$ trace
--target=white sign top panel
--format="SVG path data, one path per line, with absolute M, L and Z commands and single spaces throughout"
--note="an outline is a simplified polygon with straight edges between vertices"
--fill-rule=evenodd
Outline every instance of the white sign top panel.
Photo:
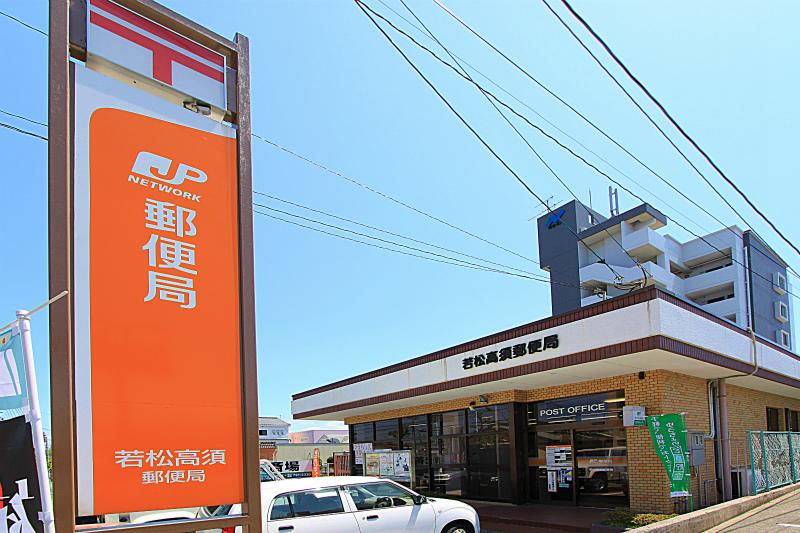
M 226 109 L 226 61 L 224 56 L 127 9 L 108 0 L 90 0 L 88 13 L 87 50 L 89 55 L 98 57 L 219 108 Z

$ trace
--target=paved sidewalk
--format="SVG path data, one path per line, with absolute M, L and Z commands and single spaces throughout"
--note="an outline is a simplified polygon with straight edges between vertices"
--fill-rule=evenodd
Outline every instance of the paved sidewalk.
M 766 533 L 800 531 L 800 492 L 795 492 L 752 510 L 713 529 L 714 533 L 732 533 L 761 532 Z
M 606 509 L 591 508 L 583 507 L 530 504 L 518 505 L 468 501 L 477 510 L 480 517 L 482 529 L 489 533 L 539 533 L 558 531 L 582 533 L 590 530 L 592 522 L 599 521 L 605 518 Z

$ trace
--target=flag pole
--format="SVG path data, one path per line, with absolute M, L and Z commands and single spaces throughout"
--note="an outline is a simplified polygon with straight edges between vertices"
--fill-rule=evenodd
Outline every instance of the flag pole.
M 41 504 L 41 512 L 39 518 L 42 522 L 46 533 L 55 533 L 54 520 L 49 476 L 48 471 L 42 421 L 36 377 L 30 327 L 30 313 L 18 309 L 17 314 L 18 323 L 21 339 L 28 393 L 28 416 L 31 424 L 32 438 L 34 448 L 40 492 Z

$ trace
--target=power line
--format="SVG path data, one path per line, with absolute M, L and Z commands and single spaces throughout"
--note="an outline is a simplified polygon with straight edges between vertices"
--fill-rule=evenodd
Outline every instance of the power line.
M 605 66 L 546 0 L 541 0 L 561 24 L 614 82 L 647 119 L 703 180 L 724 202 L 746 226 L 750 226 L 753 233 L 766 242 L 752 226 L 714 186 L 710 181 L 672 140 L 645 109 L 641 106 L 621 83 Z M 689 197 L 673 184 L 662 179 L 674 190 L 695 205 L 700 207 L 698 203 Z M 757 248 L 753 248 L 779 266 L 783 266 L 768 254 Z M 700 208 L 723 226 L 727 227 L 724 223 L 706 209 Z M 786 268 L 792 271 L 796 276 L 800 276 L 797 271 L 787 264 Z M 727 228 L 740 238 L 744 243 L 744 239 L 731 229 Z M 580 16 L 573 11 L 576 17 Z
M 533 113 L 557 131 L 607 165 L 622 176 L 635 183 L 643 190 L 661 202 L 666 203 L 663 199 L 640 183 L 635 180 L 601 155 L 561 128 L 526 102 L 522 100 L 462 57 L 450 50 L 451 54 L 475 73 L 512 99 Z M 434 40 L 418 26 L 382 0 L 376 0 L 381 4 L 420 33 L 424 37 L 432 41 Z M 455 68 L 437 55 L 413 39 L 410 35 L 405 34 L 410 40 L 433 55 L 436 59 L 450 67 Z M 708 233 L 712 232 L 673 207 L 674 211 Z M 489 93 L 498 102 L 522 118 L 522 116 L 512 108 Z M 400 32 L 406 34 L 401 29 L 395 28 Z
M 467 266 L 527 278 L 550 283 L 548 282 L 552 281 L 544 277 L 535 277 L 533 273 L 520 274 L 482 265 L 445 255 L 421 249 L 394 241 L 377 237 L 338 226 L 307 217 L 302 216 L 261 204 L 253 202 L 254 206 L 302 220 L 355 235 L 361 237 L 396 246 L 410 250 L 427 254 L 439 258 Z
M 515 96 L 467 62 L 460 58 L 459 59 L 488 81 L 536 114 L 560 132 L 572 140 L 629 179 L 633 180 L 628 176 L 598 154 L 587 147 L 582 143 L 561 129 L 539 113 L 530 106 Z M 517 253 L 438 218 L 381 193 L 345 176 L 340 176 L 350 181 L 369 190 L 407 207 L 423 215 L 464 233 L 493 246 L 503 250 L 524 259 L 539 264 L 527 257 Z M 330 172 L 339 175 L 336 171 L 331 171 L 323 166 L 270 141 L 256 134 L 251 135 L 262 140 L 290 154 L 305 160 Z M 21 25 L 26 28 L 37 32 L 44 36 L 48 36 L 47 32 L 41 30 L 7 13 L 0 11 L 0 14 Z M 0 123 L 1 126 L 29 135 L 45 140 L 47 140 L 47 138 L 31 132 L 17 128 L 7 124 Z M 477 36 L 483 40 L 499 53 L 503 54 L 484 39 L 451 12 L 443 5 L 438 2 L 437 3 Z M 35 124 L 47 127 L 47 124 L 18 115 L 0 110 L 2 112 L 10 116 L 22 119 Z M 569 107 L 585 120 L 589 120 L 568 104 L 536 80 L 535 81 L 543 88 L 549 92 L 563 103 Z M 602 131 L 601 132 L 607 137 L 624 150 L 638 162 L 655 174 L 655 172 Z M 418 27 L 414 26 L 411 22 L 381 0 L 377 0 L 382 4 L 410 24 L 420 31 Z M 689 200 L 708 214 L 724 226 L 725 224 L 720 221 L 703 208 L 684 195 Z M 647 192 L 658 198 L 654 193 L 639 185 Z M 768 257 L 774 262 L 774 259 L 759 250 L 759 252 Z M 511 61 L 519 70 L 520 68 L 517 64 Z M 705 230 L 700 224 L 693 222 L 698 226 Z M 669 182 L 661 178 L 666 183 L 671 186 Z M 794 273 L 800 277 L 800 275 L 792 269 Z M 681 194 L 684 194 L 677 189 L 675 190 Z M 684 214 L 683 216 L 688 219 Z
M 527 261 L 538 265 L 538 262 L 528 257 L 467 230 L 419 208 L 386 193 L 379 191 L 373 187 L 298 153 L 259 135 L 253 134 L 254 137 L 292 156 L 321 169 L 328 173 L 340 178 L 394 203 L 471 237 Z
M 30 136 L 46 141 L 48 140 L 48 138 L 39 134 L 29 131 L 0 121 L 0 126 L 14 131 L 18 133 L 24 134 Z
M 594 30 L 573 8 L 567 0 L 560 0 L 570 12 L 601 45 L 624 72 L 647 96 L 678 131 L 703 157 L 713 168 L 760 217 L 774 230 L 777 235 L 797 253 L 800 254 L 800 249 L 783 234 L 777 227 L 722 170 L 688 133 L 683 129 L 662 104 L 628 68 L 614 52 L 610 47 Z M 599 61 L 575 34 L 570 28 L 570 32 L 603 68 L 616 83 L 619 87 L 624 89 L 620 83 Z M 744 221 L 744 219 L 718 190 L 701 174 L 703 178 L 712 190 Z M 545 0 L 542 0 L 553 13 L 561 20 L 556 13 Z M 640 109 L 649 118 L 648 114 L 637 104 Z M 683 153 L 670 141 L 681 154 Z M 561 22 L 569 29 L 567 25 Z
M 634 105 L 648 120 L 657 130 L 661 135 L 678 153 L 690 166 L 694 171 L 731 210 L 741 221 L 745 225 L 753 227 L 736 209 L 714 186 L 710 181 L 668 135 L 664 130 L 655 120 L 639 103 L 631 94 L 600 60 L 554 9 L 550 5 L 546 0 L 541 0 L 545 5 L 561 24 L 612 80 Z M 794 248 L 793 244 L 787 241 L 786 242 Z M 758 234 L 753 228 L 753 233 Z M 574 15 L 579 16 L 573 10 Z M 571 11 L 571 6 L 567 5 Z M 773 225 L 773 229 L 778 230 Z M 580 20 L 586 25 L 585 21 Z M 614 54 L 607 48 L 612 55 Z M 796 247 L 796 251 L 800 252 Z
M 520 272 L 532 275 L 537 275 L 537 274 L 521 269 L 492 261 L 424 241 L 367 224 L 304 205 L 277 197 L 269 194 L 254 190 L 253 192 L 258 195 L 299 208 L 336 219 L 379 232 L 411 241 L 420 244 L 487 263 L 510 270 L 514 270 Z
M 279 145 L 260 136 L 254 135 L 256 137 L 284 151 L 322 168 L 329 172 L 334 173 L 363 187 L 368 188 L 368 186 L 362 184 L 326 167 L 322 166 L 322 165 L 293 152 Z M 724 256 L 727 254 L 724 251 L 710 243 L 707 239 L 701 236 L 676 220 L 672 219 L 676 224 L 685 230 L 701 240 L 709 246 Z M 459 228 L 416 209 L 410 206 L 372 189 L 369 189 L 377 193 L 403 205 L 405 205 L 411 209 L 426 215 L 436 220 L 438 220 L 444 224 L 464 232 L 473 235 Z M 47 138 L 6 124 L 0 123 L 0 126 L 8 127 L 9 128 L 16 132 L 34 136 L 47 141 Z M 572 286 L 578 288 L 584 288 L 579 286 L 557 282 L 552 280 L 532 278 L 538 281 L 548 282 L 551 283 Z M 623 185 L 617 182 L 618 185 L 635 197 L 644 202 L 645 200 Z M 751 270 L 751 273 L 771 283 L 772 280 L 756 272 Z M 731 253 L 731 260 L 734 262 L 747 268 L 743 263 L 732 257 Z M 796 298 L 800 299 L 800 296 L 799 296 L 791 291 L 786 292 Z M 489 270 L 491 271 L 496 269 L 490 269 L 487 267 L 480 267 L 479 269 Z M 534 262 L 533 260 L 520 255 L 520 257 L 528 260 Z M 483 239 L 477 236 L 472 235 L 482 241 Z M 508 251 L 516 255 L 519 255 L 514 252 Z M 488 243 L 493 244 L 489 241 L 483 241 Z M 512 275 L 517 275 L 513 273 L 509 273 Z M 475 269 L 479 267 L 471 267 Z M 353 240 L 352 238 L 347 240 Z M 519 277 L 525 277 L 524 275 Z
M 392 252 L 430 261 L 477 270 L 502 274 L 546 283 L 550 283 L 552 280 L 545 279 L 541 279 L 526 275 L 482 266 L 474 266 L 460 262 L 449 261 L 437 258 L 396 249 L 381 245 L 364 241 L 310 226 L 297 222 L 289 220 L 267 213 L 262 212 L 255 209 L 255 213 L 286 223 L 324 234 L 364 245 L 373 247 Z
M 700 235 L 693 231 L 683 224 L 674 219 L 673 220 L 676 224 L 702 241 L 706 244 L 711 248 L 715 250 L 723 256 L 727 255 L 725 252 L 710 242 L 707 238 Z M 644 203 L 646 201 L 643 198 L 631 190 L 615 180 L 606 174 L 604 174 L 607 178 L 611 180 L 619 186 Z M 372 21 L 380 30 L 390 41 L 393 45 L 403 56 L 415 69 L 418 73 L 420 72 L 408 59 L 406 55 L 402 53 L 397 46 L 369 15 L 368 13 L 367 15 Z M 750 270 L 750 272 L 754 275 L 772 283 L 771 279 L 764 276 L 757 272 Z M 745 264 L 738 260 L 733 257 L 733 253 L 731 253 L 731 260 L 742 266 L 747 269 L 750 269 Z M 369 9 L 367 5 L 361 5 L 364 3 L 359 0 L 356 0 L 360 7 L 362 6 L 362 11 L 364 10 L 363 8 L 366 7 Z M 792 295 L 800 300 L 800 296 L 797 295 L 789 291 L 789 294 L 793 294 Z M 454 67 L 450 66 L 457 72 L 458 72 Z M 438 95 L 440 93 L 434 88 Z M 434 1 L 438 3 L 438 0 L 434 0 Z M 443 98 L 441 94 L 439 98 Z M 420 74 L 427 81 L 421 73 Z M 376 12 L 376 16 L 379 16 Z M 495 157 L 499 157 L 496 154 Z M 475 131 L 470 128 L 473 132 Z M 464 121 L 462 118 L 462 122 Z
M 449 102 L 434 85 L 419 69 L 400 48 L 375 20 L 367 10 L 369 8 L 360 0 L 355 0 L 357 5 L 373 24 L 390 43 L 403 58 L 426 83 L 467 128 L 484 146 L 514 177 L 521 185 L 545 207 L 552 212 L 546 202 L 533 190 L 483 138 Z M 623 277 L 589 246 L 584 243 L 586 247 L 594 256 L 598 258 L 598 262 L 604 265 L 613 273 L 617 280 L 622 281 Z M 566 227 L 582 242 L 576 231 L 567 224 Z
M 35 27 L 7 13 L 0 11 L 0 15 L 4 16 L 9 19 L 27 28 L 37 32 L 41 34 L 46 37 L 49 35 L 46 32 Z
M 356 180 L 296 153 L 265 138 L 254 133 L 253 136 L 294 156 L 357 185 L 436 221 L 498 248 L 513 254 L 521 258 L 534 263 L 538 265 L 538 262 L 499 245 L 435 216 L 421 210 L 374 189 Z M 43 123 L 0 109 L 1 113 L 47 127 L 47 124 Z M 16 131 L 41 138 L 46 139 L 33 133 L 22 130 L 18 128 L 0 123 L 2 125 L 10 128 Z M 479 260 L 479 258 L 444 248 L 446 250 Z M 323 213 L 336 218 L 342 218 L 331 214 Z M 313 210 L 313 209 L 297 204 L 298 206 Z M 363 225 L 357 222 L 347 220 L 352 223 Z M 481 259 L 489 264 L 494 262 Z M 436 245 L 425 243 L 433 247 L 439 247 Z M 285 201 L 275 197 L 271 197 L 280 201 Z M 257 191 L 253 191 L 257 194 L 264 194 Z M 380 231 L 384 231 L 377 228 L 370 228 Z M 416 240 L 409 237 L 403 237 L 412 240 Z M 517 270 L 521 270 L 511 267 L 505 267 Z M 494 263 L 500 266 L 505 265 Z
M 566 107 L 604 137 L 611 142 L 629 156 L 641 166 L 681 196 L 713 219 L 725 228 L 733 232 L 737 237 L 742 238 L 711 212 L 681 190 L 669 180 L 665 178 L 613 137 L 606 132 L 585 115 L 531 74 L 474 29 L 439 0 L 432 0 L 450 16 L 528 78 Z M 784 266 L 769 255 L 759 250 L 757 251 L 779 266 Z M 789 268 L 796 276 L 800 277 L 800 273 L 789 266 Z M 689 231 L 694 235 L 699 237 L 696 233 Z M 630 193 L 629 189 L 622 187 L 626 190 Z M 696 226 L 701 226 L 695 222 Z M 629 177 L 632 181 L 636 181 Z
M 42 126 L 46 128 L 49 126 L 45 123 L 25 117 L 25 116 L 20 115 L 6 111 L 7 110 L 0 109 L 0 113 L 19 119 L 26 121 L 33 124 Z
M 476 87 L 497 112 L 550 172 L 564 187 L 576 201 L 579 201 L 578 197 L 566 183 L 543 158 L 527 139 L 498 106 L 495 102 L 480 85 L 476 83 L 456 57 L 450 51 L 433 33 L 408 5 L 404 0 L 399 0 L 402 4 L 427 33 L 447 54 L 461 69 L 455 71 Z M 646 286 L 648 277 L 646 270 L 642 267 L 637 259 L 632 256 L 606 227 L 605 232 L 611 240 L 617 244 L 622 251 L 635 265 L 641 269 L 643 275 L 642 286 Z M 414 41 L 413 37 L 406 34 L 385 17 L 366 6 L 374 14 L 395 29 Z M 439 57 L 429 50 L 437 58 Z

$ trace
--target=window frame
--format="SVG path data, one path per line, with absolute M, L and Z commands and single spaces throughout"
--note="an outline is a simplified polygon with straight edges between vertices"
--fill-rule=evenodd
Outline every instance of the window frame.
M 776 330 L 776 342 L 782 347 L 787 349 L 791 349 L 791 336 L 790 332 L 781 328 Z
M 766 407 L 766 427 L 769 432 L 781 431 L 780 428 L 781 409 L 773 407 Z M 774 413 L 775 421 L 777 426 L 774 430 L 770 427 L 771 417 L 770 415 Z
M 343 496 L 342 487 L 338 486 L 332 486 L 328 487 L 323 487 L 291 491 L 287 492 L 279 493 L 272 497 L 267 514 L 267 520 L 271 522 L 276 522 L 286 520 L 294 520 L 347 513 L 351 512 L 349 502 Z M 288 500 L 290 511 L 293 516 L 282 518 L 272 518 L 272 512 L 276 501 L 280 498 L 293 496 L 298 494 L 328 491 L 335 491 L 342 506 L 342 511 L 329 512 L 303 516 L 295 516 L 294 505 L 290 499 Z
M 784 301 L 779 300 L 775 302 L 775 317 L 779 322 L 784 323 L 789 322 L 789 307 Z M 785 314 L 783 313 L 785 309 Z
M 785 275 L 780 272 L 773 272 L 773 289 L 777 294 L 783 295 L 787 294 L 788 290 L 788 281 Z

